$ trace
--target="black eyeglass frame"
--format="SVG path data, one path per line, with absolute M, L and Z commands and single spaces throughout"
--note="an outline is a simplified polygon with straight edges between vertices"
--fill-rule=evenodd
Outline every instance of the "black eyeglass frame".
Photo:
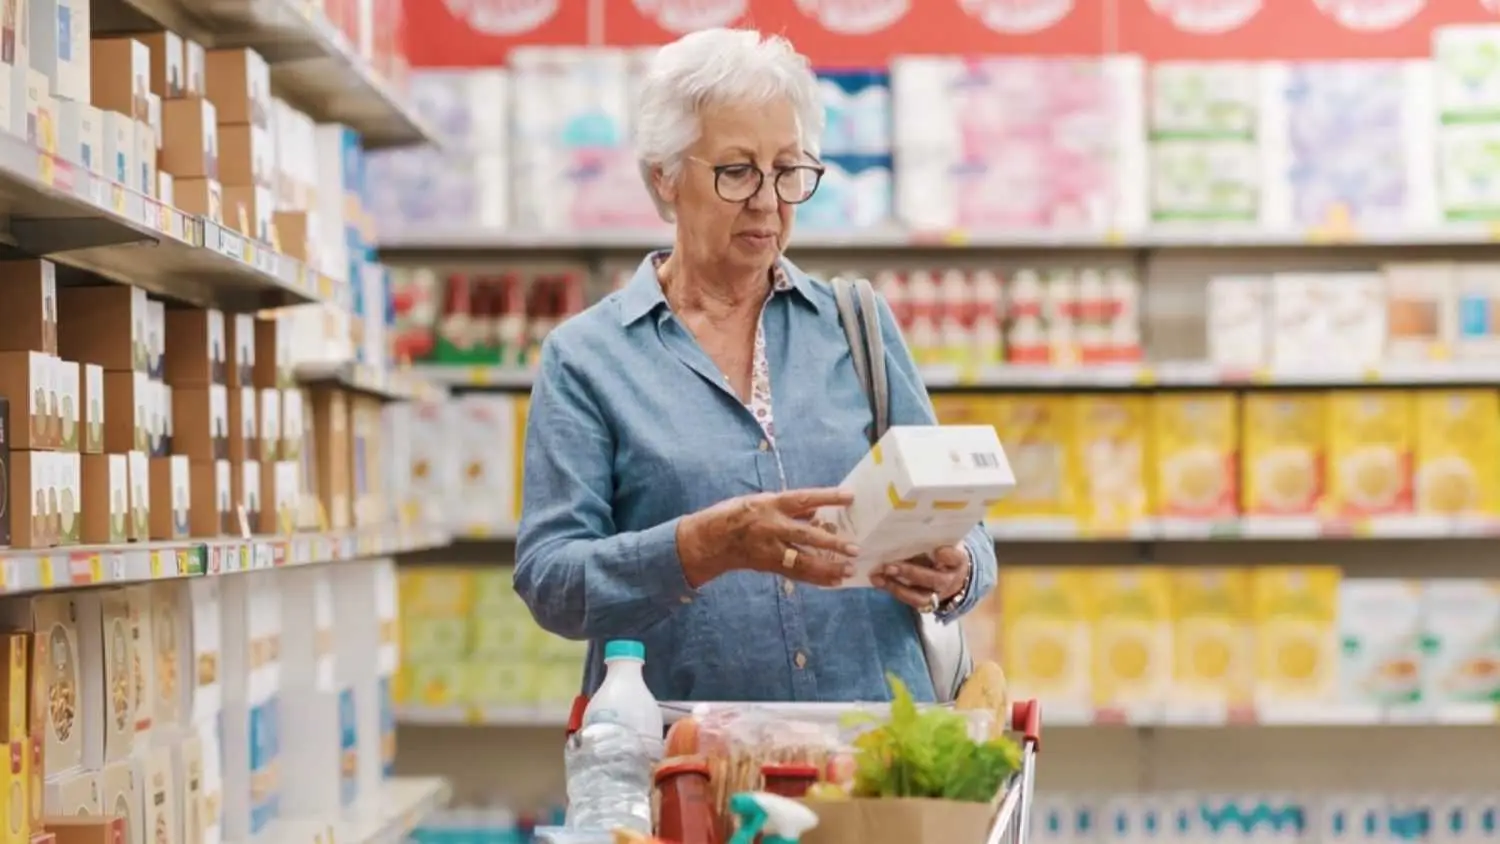
M 770 171 L 764 170 L 752 163 L 744 162 L 716 165 L 698 158 L 689 159 L 709 167 L 714 175 L 715 194 L 723 201 L 731 203 L 748 203 L 759 194 L 768 175 L 773 177 L 773 192 L 779 202 L 789 205 L 800 205 L 810 200 L 817 190 L 826 171 L 826 167 L 815 159 L 812 164 L 800 164 L 774 168 Z M 737 171 L 748 172 L 753 171 L 757 177 L 754 188 L 744 198 L 732 199 L 726 196 L 721 185 L 721 180 L 725 175 Z M 781 190 L 782 178 L 795 172 L 812 172 L 813 180 L 810 188 L 802 198 L 794 201 L 786 199 Z

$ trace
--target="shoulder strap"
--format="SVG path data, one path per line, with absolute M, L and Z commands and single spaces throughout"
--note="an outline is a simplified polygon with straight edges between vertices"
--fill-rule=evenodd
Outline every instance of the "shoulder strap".
M 870 404 L 874 425 L 871 434 L 871 442 L 879 441 L 889 426 L 889 394 L 882 333 L 880 328 L 876 295 L 869 281 L 862 278 L 837 277 L 832 282 L 839 314 L 850 348 L 854 367 Z

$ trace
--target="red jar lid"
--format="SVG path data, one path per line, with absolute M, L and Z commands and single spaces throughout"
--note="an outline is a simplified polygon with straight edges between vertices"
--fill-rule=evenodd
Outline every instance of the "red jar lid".
M 710 776 L 710 770 L 706 760 L 700 756 L 681 756 L 667 759 L 658 765 L 654 772 L 654 781 L 659 784 L 663 779 L 682 774 L 700 774 L 704 776 Z
M 800 763 L 764 763 L 761 768 L 761 773 L 765 777 L 804 779 L 818 779 L 819 771 L 815 765 Z

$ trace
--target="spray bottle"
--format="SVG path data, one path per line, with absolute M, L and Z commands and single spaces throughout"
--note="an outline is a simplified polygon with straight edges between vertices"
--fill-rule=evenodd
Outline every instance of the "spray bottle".
M 745 792 L 732 795 L 728 809 L 739 819 L 738 828 L 728 844 L 755 844 L 758 835 L 761 844 L 798 844 L 803 833 L 815 827 L 818 821 L 816 814 L 805 805 L 780 796 L 762 792 Z

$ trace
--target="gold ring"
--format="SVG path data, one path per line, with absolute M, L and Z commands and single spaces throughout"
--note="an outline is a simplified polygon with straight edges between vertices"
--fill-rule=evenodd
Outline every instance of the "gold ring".
M 941 602 L 939 595 L 935 592 L 931 593 L 928 601 L 922 611 L 927 614 L 933 614 L 937 612 Z
M 782 561 L 782 565 L 784 569 L 790 570 L 796 567 L 798 555 L 799 551 L 795 548 L 788 547 L 784 552 Z

